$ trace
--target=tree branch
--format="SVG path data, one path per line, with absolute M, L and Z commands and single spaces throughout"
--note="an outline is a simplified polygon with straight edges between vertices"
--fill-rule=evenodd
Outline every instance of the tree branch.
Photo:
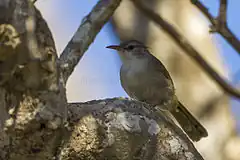
M 81 24 L 75 34 L 66 47 L 60 57 L 60 66 L 63 73 L 64 81 L 66 82 L 68 78 L 71 74 L 83 55 L 86 50 L 87 50 L 89 46 L 93 41 L 96 36 L 103 26 L 109 19 L 111 17 L 115 10 L 118 6 L 120 4 L 121 0 L 100 0 L 93 9 L 83 20 Z
M 186 38 L 182 35 L 171 25 L 160 16 L 152 11 L 152 10 L 144 6 L 140 1 L 136 0 L 132 0 L 136 7 L 144 13 L 145 15 L 151 19 L 157 24 L 171 37 L 172 37 L 175 42 L 201 67 L 203 68 L 203 69 L 208 75 L 210 77 L 226 92 L 231 95 L 235 97 L 240 98 L 240 92 L 229 84 L 214 70 L 194 48 Z
M 160 112 L 156 113 L 151 106 L 141 102 L 115 98 L 113 99 L 108 99 L 104 100 L 92 101 L 85 103 L 73 103 L 68 105 L 69 113 L 69 127 L 71 127 L 71 134 L 69 134 L 68 141 L 61 147 L 62 149 L 61 159 L 73 158 L 78 159 L 131 159 L 129 160 L 136 159 L 147 160 L 151 159 L 160 160 L 164 159 L 166 160 L 170 159 L 175 160 L 179 159 L 204 160 L 194 147 L 192 143 L 186 136 L 180 128 L 179 128 L 167 117 L 165 113 Z
M 219 17 L 215 18 L 209 13 L 207 8 L 198 0 L 191 0 L 192 4 L 193 4 L 208 18 L 212 25 L 211 28 L 210 32 L 217 32 L 224 37 L 224 38 L 240 55 L 240 42 L 236 36 L 234 34 L 229 28 L 227 24 L 227 19 L 227 0 L 221 0 L 220 2 L 220 6 L 218 16 Z

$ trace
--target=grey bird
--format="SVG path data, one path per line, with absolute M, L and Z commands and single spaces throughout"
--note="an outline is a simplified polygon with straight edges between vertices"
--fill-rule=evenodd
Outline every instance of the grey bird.
M 123 42 L 119 45 L 115 45 L 107 46 L 106 48 L 117 50 L 123 62 L 121 67 L 120 74 L 121 84 L 124 89 L 128 95 L 132 98 L 149 104 L 152 106 L 167 106 L 167 108 L 159 108 L 161 111 L 166 110 L 170 112 L 174 117 L 188 136 L 189 136 L 192 141 L 198 141 L 202 138 L 208 136 L 207 130 L 203 127 L 191 113 L 187 110 L 181 102 L 179 102 L 175 94 L 175 90 L 173 82 L 167 70 L 161 62 L 149 52 L 147 47 L 142 43 L 136 40 L 131 40 Z

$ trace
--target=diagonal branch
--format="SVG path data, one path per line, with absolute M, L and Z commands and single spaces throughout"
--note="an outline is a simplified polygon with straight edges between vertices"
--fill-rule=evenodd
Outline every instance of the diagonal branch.
M 200 65 L 208 75 L 210 77 L 226 92 L 231 95 L 235 97 L 240 98 L 240 92 L 229 84 L 214 70 L 194 48 L 186 38 L 182 35 L 171 25 L 160 16 L 152 11 L 152 10 L 144 6 L 140 1 L 136 0 L 132 0 L 136 7 L 140 10 L 148 17 L 151 19 L 163 29 L 176 43 L 177 44 L 191 57 L 196 63 Z
M 209 13 L 208 8 L 207 8 L 198 0 L 191 0 L 192 4 L 193 4 L 208 18 L 212 25 L 210 31 L 213 32 L 217 32 L 224 37 L 227 42 L 240 54 L 240 42 L 238 39 L 230 29 L 228 28 L 227 23 L 227 2 L 229 1 L 225 0 L 221 0 L 220 2 L 220 6 L 219 11 L 217 18 L 215 18 Z
M 121 0 L 100 0 L 92 10 L 83 20 L 81 24 L 75 34 L 66 47 L 62 53 L 60 57 L 60 67 L 63 73 L 64 80 L 65 84 L 67 80 L 80 60 L 84 53 L 88 48 L 89 46 L 94 40 L 96 36 L 103 26 L 109 19 L 111 17 L 115 10 L 118 6 L 120 4 Z

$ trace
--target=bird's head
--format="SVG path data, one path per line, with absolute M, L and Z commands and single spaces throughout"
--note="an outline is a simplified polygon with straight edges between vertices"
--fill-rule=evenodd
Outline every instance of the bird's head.
M 105 47 L 107 48 L 117 50 L 123 61 L 126 60 L 132 60 L 132 59 L 144 57 L 144 55 L 148 54 L 147 47 L 142 43 L 136 40 L 132 40 L 123 42 L 119 45 L 112 45 Z

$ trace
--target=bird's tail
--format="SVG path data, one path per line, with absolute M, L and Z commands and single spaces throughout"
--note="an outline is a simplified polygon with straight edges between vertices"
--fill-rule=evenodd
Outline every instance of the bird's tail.
M 180 125 L 181 127 L 192 140 L 193 141 L 199 141 L 201 138 L 209 136 L 208 135 L 207 130 L 203 127 L 197 119 L 185 108 L 181 102 L 179 102 L 177 109 L 171 111 L 171 113 Z

